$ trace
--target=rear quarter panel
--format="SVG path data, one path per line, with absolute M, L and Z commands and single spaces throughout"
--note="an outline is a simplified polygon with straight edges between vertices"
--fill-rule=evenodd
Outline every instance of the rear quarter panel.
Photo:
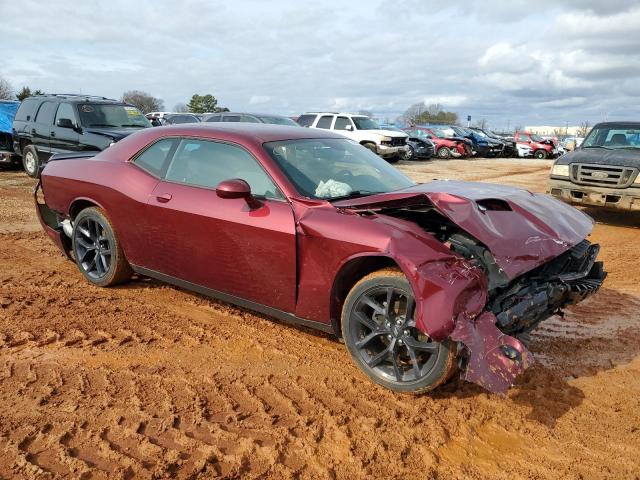
M 104 160 L 99 157 L 51 161 L 42 173 L 42 187 L 46 202 L 50 208 L 66 217 L 70 215 L 72 206 L 78 201 L 87 201 L 97 205 L 105 211 L 115 227 L 128 260 L 133 263 L 140 263 L 145 251 L 150 248 L 142 238 L 138 238 L 137 231 L 144 227 L 145 209 L 150 194 L 159 181 L 131 163 Z

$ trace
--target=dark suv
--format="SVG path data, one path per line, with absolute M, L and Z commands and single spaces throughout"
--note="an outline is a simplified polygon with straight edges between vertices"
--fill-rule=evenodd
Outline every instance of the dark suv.
M 22 156 L 22 163 L 27 174 L 32 177 L 37 177 L 43 166 L 54 153 L 69 153 L 104 150 L 113 143 L 142 128 L 151 127 L 150 123 L 136 107 L 112 99 L 82 95 L 65 95 L 53 94 L 26 98 L 19 107 L 13 122 L 12 132 L 15 152 Z

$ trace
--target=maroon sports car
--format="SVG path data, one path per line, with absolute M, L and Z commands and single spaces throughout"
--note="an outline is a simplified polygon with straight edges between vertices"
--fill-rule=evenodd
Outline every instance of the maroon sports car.
M 370 151 L 341 136 L 322 130 L 255 124 L 202 124 L 144 129 L 92 157 L 82 154 L 53 157 L 46 167 L 34 195 L 42 225 L 49 236 L 72 259 L 89 282 L 106 287 L 128 280 L 134 272 L 217 298 L 287 321 L 341 335 L 355 363 L 375 382 L 396 391 L 423 392 L 436 388 L 459 369 L 463 377 L 493 391 L 504 392 L 533 359 L 525 346 L 529 332 L 543 320 L 597 291 L 606 275 L 597 259 L 598 247 L 585 240 L 593 227 L 590 218 L 572 207 L 543 195 L 504 186 L 441 180 L 417 185 Z

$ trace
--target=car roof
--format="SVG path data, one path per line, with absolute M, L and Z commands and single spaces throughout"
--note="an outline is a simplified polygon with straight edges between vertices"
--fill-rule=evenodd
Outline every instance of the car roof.
M 157 137 L 170 136 L 198 136 L 250 142 L 257 140 L 261 142 L 301 139 L 326 138 L 346 139 L 345 136 L 321 129 L 311 129 L 294 126 L 279 125 L 258 123 L 244 123 L 240 122 L 220 123 L 201 122 L 197 124 L 186 124 L 148 129 L 158 133 Z
M 284 115 L 268 113 L 263 113 L 243 112 L 215 112 L 217 113 L 207 114 L 210 117 L 216 115 L 247 115 L 259 117 L 270 117 L 289 118 Z
M 595 124 L 593 128 L 598 127 L 608 127 L 624 125 L 632 125 L 640 128 L 640 121 L 606 121 L 608 122 L 603 122 Z
M 68 102 L 85 103 L 97 103 L 112 104 L 129 105 L 122 101 L 105 97 L 87 95 L 69 94 L 46 94 L 42 95 L 36 95 L 27 98 L 45 101 L 46 100 L 55 100 Z

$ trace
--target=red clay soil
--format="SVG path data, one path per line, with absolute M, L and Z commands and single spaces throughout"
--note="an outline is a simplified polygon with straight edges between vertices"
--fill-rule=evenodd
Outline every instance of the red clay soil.
M 506 479 L 523 478 L 638 479 L 640 470 L 640 280 L 640 215 L 591 212 L 599 222 L 591 239 L 600 243 L 610 276 L 600 293 L 560 317 L 550 319 L 534 333 L 531 349 L 539 360 L 503 399 L 457 379 L 428 396 L 410 396 L 391 393 L 369 382 L 352 363 L 344 346 L 326 335 L 278 323 L 274 320 L 146 279 L 138 279 L 112 290 L 91 287 L 41 232 L 31 204 L 30 191 L 34 182 L 19 172 L 0 172 L 0 478 L 371 478 Z M 419 181 L 442 177 L 505 183 L 543 192 L 549 161 L 479 160 L 402 164 L 400 168 Z

